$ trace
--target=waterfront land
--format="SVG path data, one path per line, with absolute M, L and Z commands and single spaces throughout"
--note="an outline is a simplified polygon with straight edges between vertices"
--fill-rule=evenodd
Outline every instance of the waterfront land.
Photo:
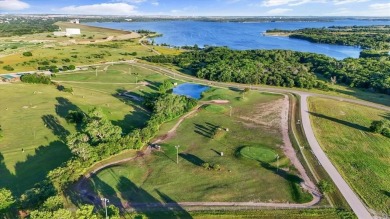
M 215 62 L 214 57 L 205 51 L 195 51 L 174 57 L 169 55 L 182 54 L 182 50 L 143 44 L 144 37 L 119 30 L 105 29 L 65 23 L 57 23 L 62 27 L 80 27 L 85 34 L 71 38 L 49 36 L 45 33 L 18 38 L 16 43 L 9 38 L 4 41 L 1 67 L 8 65 L 15 67 L 11 72 L 34 70 L 38 67 L 48 65 L 64 66 L 73 65 L 82 67 L 74 71 L 55 72 L 50 78 L 56 85 L 35 85 L 22 83 L 0 84 L 0 98 L 2 102 L 0 113 L 0 123 L 3 137 L 0 141 L 0 172 L 3 177 L 0 186 L 11 190 L 14 196 L 20 199 L 22 206 L 39 196 L 36 206 L 22 210 L 37 209 L 48 197 L 32 188 L 47 178 L 49 172 L 55 170 L 48 177 L 69 209 L 82 204 L 92 204 L 101 209 L 100 196 L 108 197 L 111 203 L 123 210 L 134 209 L 147 217 L 154 218 L 177 213 L 167 206 L 172 205 L 185 217 L 205 218 L 221 214 L 232 216 L 231 212 L 225 211 L 210 213 L 204 206 L 201 213 L 189 213 L 179 205 L 183 202 L 257 202 L 290 206 L 300 202 L 299 208 L 307 208 L 316 204 L 324 209 L 304 209 L 299 212 L 291 211 L 294 215 L 318 217 L 352 217 L 337 190 L 330 192 L 330 199 L 323 199 L 317 203 L 317 199 L 304 189 L 304 176 L 301 171 L 310 171 L 293 165 L 305 161 L 298 153 L 299 161 L 290 158 L 293 150 L 286 153 L 286 137 L 281 130 L 287 131 L 287 114 L 281 117 L 281 110 L 289 106 L 282 94 L 260 93 L 247 87 L 253 84 L 254 89 L 265 88 L 272 92 L 311 92 L 306 88 L 314 88 L 313 92 L 325 95 L 347 96 L 389 104 L 385 86 L 387 75 L 374 78 L 382 83 L 375 83 L 364 89 L 383 93 L 372 93 L 343 86 L 344 80 L 337 84 L 331 84 L 327 74 L 325 78 L 315 77 L 312 62 L 318 70 L 321 63 L 309 61 L 303 63 L 297 58 L 318 61 L 331 60 L 332 67 L 350 63 L 325 58 L 320 56 L 281 51 L 264 52 L 265 60 L 257 60 L 265 64 L 259 67 L 245 59 L 245 66 L 224 59 L 238 54 L 226 49 L 218 49 L 222 62 Z M 387 112 L 366 108 L 332 100 L 332 104 L 326 105 L 323 99 L 311 99 L 313 125 L 320 143 L 346 179 L 370 207 L 387 214 L 388 187 L 385 166 L 389 163 L 379 152 L 386 152 L 387 138 L 366 132 L 371 120 L 388 118 Z M 68 137 L 75 133 L 87 132 L 88 121 L 96 118 L 90 117 L 75 125 L 66 119 L 72 110 L 90 115 L 90 109 L 98 107 L 111 124 L 122 129 L 120 141 L 89 145 L 92 154 L 103 154 L 105 159 L 94 158 L 84 161 L 80 155 L 84 153 L 70 147 Z M 214 88 L 204 93 L 201 101 L 228 100 L 227 104 L 198 103 L 199 108 L 192 109 L 194 113 L 184 119 L 182 110 L 180 115 L 156 118 L 156 101 L 162 111 L 176 109 L 170 105 L 174 99 L 165 89 L 173 84 L 196 80 L 214 86 L 222 86 L 230 89 Z M 253 217 L 257 214 L 273 217 L 286 217 L 286 211 L 251 210 L 234 213 L 234 217 Z M 133 60 L 142 57 L 158 60 L 173 59 L 164 65 L 178 69 L 182 73 L 151 65 L 144 66 L 140 60 Z M 145 211 L 144 207 L 154 203 L 165 205 L 163 211 L 157 214 Z M 321 166 L 317 165 L 311 175 L 319 176 L 319 180 L 330 180 Z M 281 59 L 280 54 L 289 54 L 286 64 L 273 69 L 271 64 Z M 388 68 L 388 59 L 383 60 L 368 60 L 376 69 L 381 61 L 381 69 Z M 267 79 L 257 78 L 255 68 L 267 73 Z M 359 152 L 359 157 L 342 151 L 341 144 L 348 149 Z M 229 64 L 241 74 L 225 74 Z M 83 174 L 86 184 L 73 184 Z M 366 174 L 352 176 L 348 172 L 361 170 Z M 160 139 L 159 148 L 146 146 Z M 182 122 L 173 133 L 169 132 L 181 118 Z M 344 210 L 340 212 L 328 207 L 332 204 Z M 368 167 L 374 168 L 375 177 L 370 177 Z M 33 57 L 22 55 L 24 50 L 30 50 Z M 163 95 L 168 96 L 166 103 L 158 102 Z M 181 98 L 175 106 L 179 108 L 186 100 Z M 95 172 L 101 165 L 110 165 L 103 170 Z M 201 61 L 193 59 L 192 55 L 205 58 Z M 365 146 L 356 148 L 356 139 Z M 246 89 L 241 89 L 243 85 L 230 82 L 247 83 Z M 48 38 L 55 41 L 31 42 Z M 72 92 L 64 92 L 61 86 L 69 88 Z M 310 155 L 311 165 L 316 161 L 314 156 Z M 296 117 L 293 123 L 299 123 L 299 112 Z M 295 153 L 302 149 L 294 144 Z M 381 198 L 377 202 L 370 193 Z M 194 78 L 188 74 L 197 76 L 208 80 Z M 166 55 L 153 57 L 157 52 Z M 115 149 L 118 145 L 124 145 L 121 150 Z M 365 183 L 371 187 L 364 190 Z M 273 90 L 271 86 L 282 86 Z M 328 127 L 338 127 L 334 131 Z M 17 48 L 11 49 L 14 42 Z

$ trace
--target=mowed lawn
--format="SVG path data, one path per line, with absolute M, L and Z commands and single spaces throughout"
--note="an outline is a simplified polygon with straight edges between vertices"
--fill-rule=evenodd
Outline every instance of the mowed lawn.
M 390 139 L 383 136 L 369 132 L 369 126 L 373 120 L 380 120 L 385 117 L 389 118 L 390 112 L 388 112 L 350 103 L 327 99 L 311 97 L 309 100 L 309 107 L 312 114 L 310 117 L 313 125 L 316 136 L 320 144 L 342 175 L 366 203 L 369 207 L 381 212 L 390 213 Z
M 48 172 L 60 165 L 71 157 L 71 153 L 64 141 L 66 135 L 75 131 L 74 127 L 65 121 L 65 117 L 69 110 L 75 110 L 80 109 L 84 111 L 90 110 L 94 107 L 101 107 L 113 124 L 121 126 L 125 133 L 129 133 L 132 129 L 144 126 L 145 122 L 149 117 L 149 112 L 137 106 L 137 103 L 122 100 L 115 96 L 110 92 L 105 93 L 93 88 L 89 89 L 74 87 L 74 93 L 73 94 L 58 91 L 54 85 L 37 85 L 18 83 L 16 84 L 0 85 L 0 124 L 2 127 L 4 136 L 0 141 L 0 187 L 5 187 L 10 189 L 17 195 L 32 187 L 36 183 L 44 179 Z
M 280 115 L 280 110 L 270 111 L 264 110 L 279 104 L 283 96 L 268 94 L 262 94 L 255 92 L 246 95 L 244 101 L 238 92 L 219 89 L 212 90 L 205 95 L 204 99 L 219 99 L 223 97 L 232 101 L 229 105 L 213 105 L 205 106 L 194 115 L 184 121 L 179 127 L 174 137 L 161 144 L 161 151 L 154 151 L 149 155 L 145 155 L 128 163 L 101 171 L 91 179 L 90 187 L 99 195 L 109 198 L 111 203 L 117 204 L 129 202 L 137 203 L 179 202 L 188 201 L 244 201 L 267 202 L 307 202 L 311 200 L 311 195 L 303 192 L 299 186 L 299 179 L 289 161 L 284 155 L 281 148 L 282 138 L 278 122 Z M 212 165 L 217 164 L 222 168 L 219 170 L 208 170 L 201 166 L 206 162 Z M 266 155 L 257 159 L 251 157 L 259 153 L 263 148 Z M 277 171 L 276 156 L 272 158 L 268 157 L 279 153 L 280 157 L 279 163 L 280 167 Z M 179 164 L 176 164 L 176 145 L 180 145 L 179 152 Z M 174 124 L 170 121 L 161 129 L 167 131 Z M 248 157 L 241 156 L 240 151 L 249 147 L 249 151 L 245 150 L 245 155 L 252 154 Z M 230 117 L 230 106 L 232 106 L 232 117 Z M 253 122 L 247 118 L 256 118 Z M 253 148 L 255 153 L 251 154 Z M 220 156 L 221 151 L 224 155 Z

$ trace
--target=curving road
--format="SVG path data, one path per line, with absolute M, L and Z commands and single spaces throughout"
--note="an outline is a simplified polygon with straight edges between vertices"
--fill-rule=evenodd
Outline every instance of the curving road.
M 357 216 L 362 219 L 368 219 L 373 218 L 363 203 L 346 182 L 331 162 L 322 149 L 319 144 L 316 138 L 312 129 L 310 120 L 309 115 L 309 111 L 307 102 L 307 98 L 311 95 L 303 94 L 301 97 L 301 115 L 302 123 L 306 137 L 308 141 L 313 152 L 323 167 L 327 172 L 334 182 L 352 209 Z
M 306 137 L 315 155 L 323 167 L 330 176 L 358 218 L 365 219 L 369 219 L 373 218 L 365 205 L 345 181 L 326 155 L 324 151 L 323 151 L 315 137 L 310 121 L 307 100 L 308 96 L 315 96 L 328 98 L 348 102 L 354 103 L 379 109 L 390 111 L 390 107 L 370 102 L 342 97 L 338 97 L 329 95 L 319 94 L 283 88 L 273 88 L 258 86 L 253 86 L 231 83 L 221 83 L 193 77 L 176 72 L 172 70 L 150 64 L 140 63 L 134 63 L 134 65 L 159 72 L 176 79 L 182 79 L 182 80 L 205 84 L 213 86 L 228 87 L 233 86 L 243 88 L 247 87 L 261 91 L 284 93 L 293 93 L 299 95 L 301 98 L 301 109 L 302 123 Z

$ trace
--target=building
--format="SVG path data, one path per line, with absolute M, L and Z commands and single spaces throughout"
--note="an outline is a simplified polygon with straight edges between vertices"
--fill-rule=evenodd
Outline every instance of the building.
M 56 36 L 68 36 L 79 35 L 81 34 L 81 30 L 78 28 L 66 28 L 65 32 L 59 31 L 54 32 L 52 33 Z
M 79 28 L 66 28 L 66 36 L 79 35 L 81 34 L 81 32 Z
M 69 22 L 75 24 L 79 24 L 80 23 L 79 19 L 72 19 L 74 20 L 70 20 Z
M 0 75 L 0 80 L 4 82 L 15 82 L 20 81 L 20 75 Z

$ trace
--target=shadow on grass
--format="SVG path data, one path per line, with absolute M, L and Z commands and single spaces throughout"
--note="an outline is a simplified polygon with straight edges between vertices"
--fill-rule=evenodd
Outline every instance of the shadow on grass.
M 153 219 L 168 218 L 192 218 L 188 212 L 183 209 L 180 205 L 166 195 L 161 192 L 157 190 L 156 191 L 160 196 L 165 203 L 161 202 L 151 195 L 148 192 L 134 184 L 133 182 L 128 179 L 124 177 L 120 177 L 117 187 L 121 195 L 122 199 L 126 200 L 128 207 L 133 208 L 136 212 L 144 214 L 149 218 Z
M 63 142 L 59 141 L 55 141 L 46 146 L 41 146 L 35 150 L 35 155 L 28 155 L 25 161 L 21 162 L 17 162 L 15 165 L 15 174 L 12 174 L 6 167 L 4 162 L 4 158 L 0 155 L 0 188 L 3 187 L 10 189 L 14 195 L 18 195 L 22 194 L 26 190 L 32 188 L 36 183 L 40 182 L 45 179 L 46 175 L 52 170 L 60 166 L 64 162 L 70 159 L 72 155 L 69 149 Z M 21 150 L 20 153 L 24 153 Z
M 196 156 L 192 154 L 184 153 L 180 153 L 179 156 L 191 163 L 197 166 L 202 166 L 203 163 L 205 163 L 203 160 Z
M 213 138 L 214 136 L 215 130 L 219 128 L 219 126 L 214 125 L 210 123 L 206 122 L 205 125 L 198 124 L 194 123 L 195 128 L 194 132 L 207 138 Z
M 149 84 L 147 86 L 151 88 L 151 89 L 155 91 L 159 91 L 159 87 L 163 84 L 160 82 L 152 81 L 148 80 L 144 80 Z
M 390 192 L 389 191 L 381 190 L 380 189 L 381 193 L 382 193 L 388 197 L 390 197 Z
M 327 116 L 326 115 L 312 112 L 308 112 L 312 115 L 321 118 L 329 120 L 346 126 L 363 131 L 369 131 L 369 128 L 367 127 L 365 127 L 355 123 L 353 123 L 346 121 L 331 117 Z
M 53 115 L 44 115 L 43 114 L 42 119 L 46 127 L 52 131 L 54 135 L 56 135 L 60 140 L 64 142 L 66 141 L 66 137 L 71 133 L 63 127 L 58 119 L 58 118 Z
M 304 181 L 299 177 L 296 175 L 289 173 L 283 169 L 277 168 L 269 164 L 264 162 L 260 162 L 260 165 L 264 168 L 271 171 L 275 174 L 281 177 L 287 181 L 288 181 L 290 187 L 291 195 L 292 199 L 297 203 L 302 203 L 307 202 L 311 200 L 311 195 L 305 196 L 304 196 L 302 190 L 301 192 L 300 183 Z
M 78 106 L 74 104 L 66 98 L 60 97 L 56 97 L 58 104 L 55 105 L 55 110 L 58 116 L 63 117 L 61 118 L 66 118 L 67 114 L 68 116 L 69 111 L 81 111 L 81 110 Z
M 123 120 L 113 121 L 113 125 L 117 125 L 117 126 L 121 127 L 124 134 L 128 134 L 135 129 L 144 127 L 149 119 L 151 115 L 150 111 L 140 106 L 140 103 L 124 96 L 116 95 L 112 95 L 119 100 L 132 108 L 135 109 L 125 116 Z
M 385 105 L 386 106 L 390 106 L 390 103 L 386 97 L 389 95 L 377 93 L 373 93 L 373 92 L 361 89 L 357 89 L 365 93 L 360 94 L 354 91 L 349 91 L 338 89 L 335 90 L 339 93 L 340 93 L 353 96 L 359 99 L 364 100 L 369 102 L 373 102 L 379 104 Z M 379 95 L 378 97 L 374 98 L 373 99 L 371 94 Z

